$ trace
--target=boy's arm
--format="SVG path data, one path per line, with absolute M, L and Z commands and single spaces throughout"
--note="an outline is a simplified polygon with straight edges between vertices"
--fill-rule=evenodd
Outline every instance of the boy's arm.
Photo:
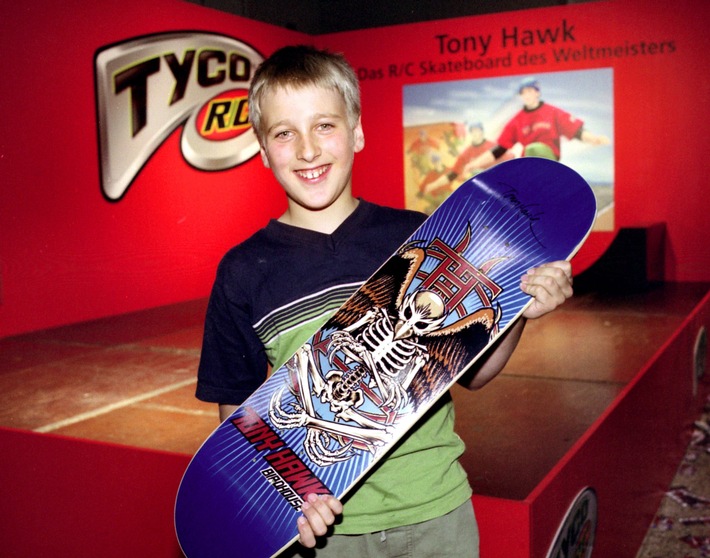
M 565 261 L 559 261 L 541 265 L 531 270 L 521 278 L 521 289 L 534 297 L 534 301 L 523 314 L 522 319 L 515 324 L 503 335 L 489 355 L 480 365 L 473 377 L 465 376 L 462 385 L 472 390 L 481 388 L 498 374 L 505 366 L 516 347 L 524 329 L 526 320 L 538 318 L 554 310 L 573 295 L 571 264 Z
M 236 405 L 219 404 L 219 417 L 221 423 L 228 418 L 239 406 Z

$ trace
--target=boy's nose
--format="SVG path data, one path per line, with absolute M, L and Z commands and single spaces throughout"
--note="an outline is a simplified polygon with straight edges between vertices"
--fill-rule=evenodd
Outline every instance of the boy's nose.
M 317 139 L 311 135 L 303 135 L 300 142 L 298 157 L 307 161 L 312 161 L 320 155 L 320 148 Z

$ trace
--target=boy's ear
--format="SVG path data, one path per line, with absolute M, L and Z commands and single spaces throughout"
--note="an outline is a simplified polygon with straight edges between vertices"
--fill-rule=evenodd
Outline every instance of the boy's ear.
M 361 117 L 358 117 L 357 123 L 353 131 L 354 135 L 354 152 L 358 152 L 362 150 L 365 145 L 365 141 L 364 134 L 361 121 Z

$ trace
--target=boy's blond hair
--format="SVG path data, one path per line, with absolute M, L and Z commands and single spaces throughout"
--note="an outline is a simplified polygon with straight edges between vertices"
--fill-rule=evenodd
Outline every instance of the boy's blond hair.
M 276 51 L 259 66 L 255 73 L 250 86 L 248 102 L 250 119 L 259 142 L 263 145 L 261 102 L 268 91 L 278 87 L 287 88 L 297 88 L 309 86 L 321 87 L 338 91 L 342 96 L 346 105 L 348 120 L 351 126 L 355 127 L 361 114 L 359 83 L 355 72 L 342 55 L 304 45 L 284 47 Z

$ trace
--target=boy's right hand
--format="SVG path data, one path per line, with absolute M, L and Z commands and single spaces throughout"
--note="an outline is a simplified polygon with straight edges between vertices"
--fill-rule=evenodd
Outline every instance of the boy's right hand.
M 302 506 L 302 511 L 303 515 L 297 520 L 297 524 L 299 533 L 299 542 L 304 546 L 308 548 L 313 548 L 316 544 L 316 538 L 327 534 L 328 529 L 335 521 L 337 516 L 341 514 L 343 510 L 343 506 L 341 502 L 332 495 L 323 495 L 309 494 Z

